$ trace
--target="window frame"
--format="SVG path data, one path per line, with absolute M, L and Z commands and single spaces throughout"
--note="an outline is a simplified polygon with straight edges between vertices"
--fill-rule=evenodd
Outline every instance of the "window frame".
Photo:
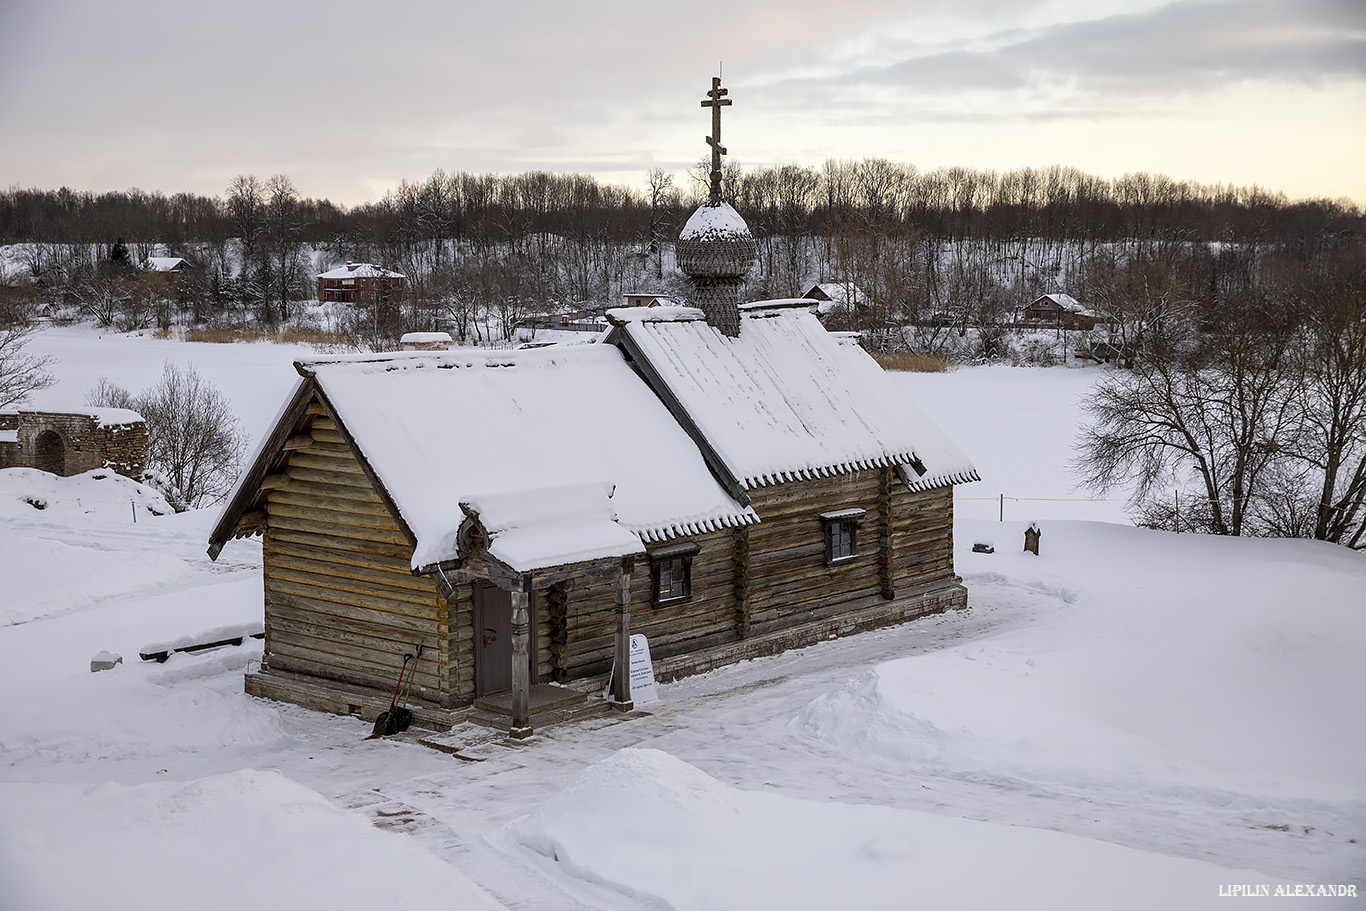
M 651 567 L 651 604 L 655 607 L 663 607 L 672 606 L 688 602 L 694 597 L 691 577 L 693 558 L 700 550 L 699 544 L 688 542 L 658 548 L 647 552 Z M 662 570 L 666 564 L 672 564 L 681 569 L 682 593 L 662 596 L 661 587 Z M 674 577 L 675 569 L 671 566 L 670 577 Z
M 825 566 L 839 566 L 855 562 L 859 559 L 858 540 L 858 525 L 866 514 L 866 510 L 861 508 L 852 508 L 820 514 L 825 542 Z M 836 554 L 836 544 L 840 537 L 840 529 L 848 529 L 848 553 Z

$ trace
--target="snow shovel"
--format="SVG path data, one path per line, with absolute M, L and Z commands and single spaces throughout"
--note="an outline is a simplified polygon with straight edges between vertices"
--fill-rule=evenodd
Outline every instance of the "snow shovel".
M 406 707 L 416 673 L 417 663 L 420 659 L 425 648 L 419 642 L 416 646 L 416 655 L 413 662 L 413 670 L 409 675 L 403 690 L 402 704 L 392 711 L 393 725 L 397 732 L 402 732 L 408 729 L 413 719 L 413 712 Z
M 422 646 L 416 645 L 417 654 L 405 653 L 404 659 L 391 701 L 390 709 L 380 713 L 377 718 L 372 733 L 365 739 L 373 739 L 404 731 L 411 725 L 412 712 L 406 708 L 407 694 L 404 695 L 404 706 L 400 707 L 397 703 L 409 662 L 413 662 L 414 672 L 408 677 L 409 689 L 416 670 L 416 658 L 421 658 Z

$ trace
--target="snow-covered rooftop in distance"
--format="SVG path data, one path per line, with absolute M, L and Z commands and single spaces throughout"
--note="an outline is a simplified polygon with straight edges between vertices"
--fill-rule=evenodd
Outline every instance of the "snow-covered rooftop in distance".
M 737 236 L 750 237 L 751 233 L 745 221 L 729 203 L 722 202 L 714 205 L 704 203 L 692 214 L 679 234 L 679 240 L 701 240 L 724 239 Z
M 860 347 L 826 332 L 808 306 L 794 300 L 767 306 L 763 302 L 743 308 L 739 336 L 731 339 L 706 322 L 631 321 L 618 328 L 648 361 L 732 475 L 746 488 L 882 465 L 923 465 L 925 473 L 908 472 L 908 482 L 915 490 L 978 479 L 972 463 Z
M 163 272 L 169 272 L 173 271 L 180 266 L 189 264 L 184 258 L 180 257 L 151 256 L 147 258 L 144 268 L 148 271 Z
M 1086 312 L 1087 308 L 1074 298 L 1064 293 L 1050 293 L 1042 296 L 1039 300 L 1048 299 L 1055 303 L 1064 310 L 1075 313 L 1081 314 Z
M 741 312 L 757 313 L 787 309 L 803 309 L 807 311 L 813 311 L 820 302 L 809 298 L 788 298 L 784 299 L 772 299 L 745 303 L 738 305 Z
M 340 279 L 361 277 L 372 278 L 405 278 L 405 275 L 368 263 L 349 263 L 320 274 L 316 277 L 323 279 Z
M 854 303 L 861 302 L 864 296 L 858 286 L 852 283 L 838 282 L 822 282 L 814 286 L 833 303 L 848 305 Z
M 453 344 L 453 340 L 449 333 L 442 331 L 434 332 L 409 332 L 402 335 L 399 341 L 400 345 L 444 345 L 448 347 Z
M 647 542 L 756 521 L 754 511 L 731 500 L 710 472 L 696 446 L 614 346 L 588 345 L 496 352 L 472 350 L 337 356 L 298 362 L 300 371 L 313 376 L 418 539 L 412 562 L 418 568 L 454 558 L 462 504 L 530 488 L 565 488 L 578 484 L 616 485 L 611 504 L 620 526 Z M 513 555 L 520 564 L 559 565 L 574 542 L 571 528 Z

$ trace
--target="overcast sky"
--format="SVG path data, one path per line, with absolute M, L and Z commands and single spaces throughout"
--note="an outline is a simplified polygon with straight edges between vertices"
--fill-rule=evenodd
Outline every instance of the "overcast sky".
M 954 164 L 1001 170 L 1061 163 L 1109 178 L 1140 169 L 1210 183 L 1256 184 L 1291 196 L 1366 197 L 1366 1 L 1354 0 L 735 0 L 722 4 L 524 0 L 473 3 L 460 0 L 238 0 L 210 5 L 184 0 L 0 0 L 0 185 L 101 191 L 128 188 L 221 195 L 236 174 L 288 174 L 302 193 L 350 206 L 377 199 L 404 179 L 420 181 L 436 170 L 511 173 L 533 170 L 591 173 L 602 180 L 639 187 L 651 166 L 683 170 L 705 154 L 710 121 L 700 102 L 720 64 L 734 103 L 724 114 L 723 139 L 734 162 L 753 165 L 881 156 L 930 169 Z

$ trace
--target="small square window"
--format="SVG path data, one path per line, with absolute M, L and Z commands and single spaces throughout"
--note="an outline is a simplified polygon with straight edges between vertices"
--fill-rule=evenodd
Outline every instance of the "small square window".
M 659 561 L 656 565 L 657 575 L 656 595 L 659 602 L 682 600 L 690 597 L 690 570 L 691 558 L 680 556 Z
M 653 593 L 653 602 L 656 606 L 686 601 L 691 598 L 691 570 L 693 557 L 698 551 L 698 546 L 694 544 L 681 544 L 659 549 L 649 555 L 652 563 Z
M 826 544 L 826 564 L 830 565 L 852 561 L 857 557 L 858 522 L 866 512 L 861 509 L 851 509 L 822 515 L 821 519 L 824 525 Z

